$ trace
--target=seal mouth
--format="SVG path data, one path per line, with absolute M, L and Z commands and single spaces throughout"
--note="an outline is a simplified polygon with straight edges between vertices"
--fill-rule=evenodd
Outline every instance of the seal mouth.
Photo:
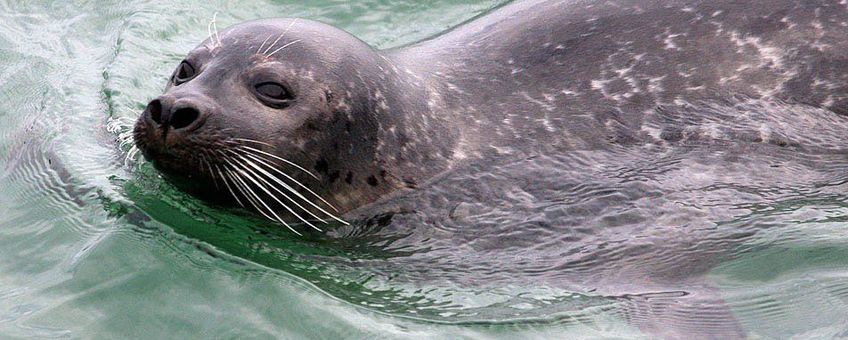
M 134 132 L 136 143 L 143 154 L 171 182 L 181 189 L 202 199 L 218 203 L 235 203 L 242 207 L 256 211 L 268 219 L 281 223 L 295 233 L 300 235 L 284 217 L 291 217 L 319 231 L 313 220 L 327 225 L 330 220 L 348 224 L 336 215 L 337 209 L 305 184 L 309 180 L 320 180 L 317 176 L 301 166 L 274 153 L 275 146 L 264 142 L 245 138 L 232 137 L 236 134 L 233 129 L 217 129 L 205 128 L 189 134 L 187 130 L 171 130 L 176 136 L 164 136 L 166 129 L 153 129 L 149 120 L 143 117 L 137 122 Z M 290 175 L 283 169 L 294 170 Z
M 205 129 L 197 131 L 203 123 L 195 121 L 181 129 L 164 129 L 150 128 L 151 124 L 143 118 L 138 121 L 134 130 L 135 143 L 146 159 L 170 181 L 181 189 L 204 199 L 218 203 L 228 203 L 232 198 L 221 194 L 226 192 L 216 188 L 215 167 L 222 163 L 227 152 L 238 144 L 229 140 L 224 132 Z M 174 124 L 181 126 L 179 122 Z

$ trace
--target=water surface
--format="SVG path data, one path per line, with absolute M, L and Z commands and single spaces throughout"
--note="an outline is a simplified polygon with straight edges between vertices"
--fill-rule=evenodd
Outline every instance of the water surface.
M 710 307 L 691 307 L 686 300 L 708 290 L 748 333 L 766 338 L 848 338 L 848 203 L 848 160 L 837 144 L 826 151 L 806 152 L 781 146 L 728 143 L 674 147 L 645 146 L 532 157 L 469 165 L 434 184 L 376 208 L 349 227 L 299 237 L 274 224 L 242 212 L 211 207 L 176 190 L 142 160 L 127 154 L 127 133 L 147 101 L 158 95 L 181 56 L 206 37 L 208 24 L 216 12 L 218 27 L 261 17 L 294 16 L 324 21 L 349 31 L 373 45 L 387 49 L 431 36 L 499 5 L 502 1 L 310 1 L 176 1 L 0 1 L 0 335 L 5 338 L 293 338 L 444 337 L 543 338 L 633 338 L 650 336 L 634 325 L 628 306 L 634 304 L 690 306 L 656 323 L 711 322 Z M 780 107 L 785 116 L 826 117 L 826 112 Z M 835 119 L 825 129 L 848 128 L 846 121 Z M 474 197 L 491 197 L 489 204 L 476 204 Z M 821 127 L 799 127 L 804 134 Z

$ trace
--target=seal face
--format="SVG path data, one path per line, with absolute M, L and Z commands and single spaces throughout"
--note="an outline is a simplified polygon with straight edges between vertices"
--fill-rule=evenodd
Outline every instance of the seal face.
M 221 31 L 193 50 L 178 66 L 163 95 L 151 101 L 135 126 L 136 141 L 146 158 L 176 183 L 201 197 L 238 203 L 276 221 L 328 221 L 403 188 L 415 187 L 467 159 L 519 157 L 650 143 L 700 142 L 717 137 L 696 127 L 682 129 L 670 120 L 653 124 L 665 111 L 684 112 L 688 104 L 733 106 L 741 97 L 801 104 L 841 113 L 847 112 L 848 92 L 841 69 L 848 59 L 838 48 L 848 43 L 848 13 L 844 5 L 773 0 L 767 5 L 729 1 L 691 1 L 651 2 L 636 0 L 604 1 L 594 4 L 542 0 L 516 2 L 437 37 L 398 49 L 378 51 L 347 33 L 322 23 L 298 19 L 275 19 L 246 22 Z M 752 140 L 765 143 L 782 142 L 759 127 Z
M 151 101 L 137 123 L 134 132 L 137 143 L 147 159 L 182 188 L 205 198 L 229 199 L 281 222 L 294 218 L 311 225 L 310 220 L 338 219 L 337 214 L 387 193 L 395 187 L 387 179 L 377 157 L 376 119 L 369 112 L 372 108 L 367 95 L 380 90 L 364 78 L 354 82 L 359 72 L 369 72 L 365 66 L 374 63 L 376 56 L 368 46 L 343 32 L 318 23 L 294 20 L 255 21 L 233 27 L 191 51 L 176 69 L 163 95 Z

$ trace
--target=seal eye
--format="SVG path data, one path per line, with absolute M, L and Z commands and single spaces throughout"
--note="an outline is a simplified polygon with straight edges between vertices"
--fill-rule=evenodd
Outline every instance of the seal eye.
M 279 100 L 283 100 L 292 99 L 288 91 L 281 85 L 276 83 L 270 82 L 264 82 L 256 85 L 256 91 L 260 94 L 269 98 Z
M 258 95 L 259 99 L 269 106 L 276 108 L 282 108 L 288 106 L 289 100 L 293 99 L 292 94 L 281 84 L 274 82 L 262 82 L 254 86 L 255 91 Z
M 195 68 L 185 60 L 180 63 L 174 76 L 174 83 L 177 85 L 184 83 L 190 80 L 195 77 Z

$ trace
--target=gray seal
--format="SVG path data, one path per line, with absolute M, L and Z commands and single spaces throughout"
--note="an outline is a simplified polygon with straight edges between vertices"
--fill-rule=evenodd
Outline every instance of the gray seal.
M 848 11 L 844 2 L 771 0 L 754 2 L 673 0 L 555 1 L 514 2 L 435 37 L 399 48 L 379 50 L 332 26 L 304 19 L 268 19 L 241 23 L 214 34 L 184 57 L 162 95 L 149 103 L 135 126 L 134 139 L 146 158 L 181 187 L 204 198 L 237 203 L 284 224 L 300 221 L 317 229 L 318 222 L 343 221 L 342 215 L 403 190 L 413 189 L 471 160 L 553 154 L 652 143 L 676 143 L 693 139 L 685 130 L 644 125 L 645 119 L 666 107 L 708 102 L 731 106 L 745 98 L 780 101 L 830 110 L 835 116 L 848 113 L 847 81 Z M 751 138 L 757 143 L 782 143 L 765 132 Z

